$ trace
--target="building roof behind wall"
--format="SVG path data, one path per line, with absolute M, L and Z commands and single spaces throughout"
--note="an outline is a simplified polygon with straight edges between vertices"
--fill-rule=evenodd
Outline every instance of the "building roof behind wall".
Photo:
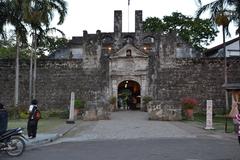
M 224 84 L 223 87 L 227 90 L 239 90 L 240 92 L 240 83 L 227 83 L 229 84 Z
M 204 55 L 208 57 L 209 56 L 211 56 L 217 53 L 218 53 L 218 51 L 224 47 L 224 46 L 223 42 L 222 44 L 216 46 L 206 50 L 204 53 Z M 226 46 L 231 44 L 239 40 L 239 37 L 235 38 L 231 40 L 226 42 Z

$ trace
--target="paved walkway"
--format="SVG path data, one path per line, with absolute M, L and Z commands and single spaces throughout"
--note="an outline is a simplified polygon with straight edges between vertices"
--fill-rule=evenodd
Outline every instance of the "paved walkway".
M 111 113 L 111 120 L 92 121 L 77 121 L 75 126 L 69 134 L 65 137 L 61 139 L 57 140 L 57 142 L 85 141 L 90 140 L 111 140 L 116 139 L 114 140 L 127 139 L 135 139 L 139 138 L 143 139 L 150 138 L 150 139 L 155 138 L 200 138 L 202 137 L 221 138 L 235 139 L 234 135 L 215 132 L 216 131 L 207 131 L 202 128 L 204 127 L 195 126 L 190 123 L 186 123 L 178 121 L 152 121 L 148 120 L 147 112 L 131 111 L 120 111 Z
M 32 139 L 28 139 L 26 140 L 26 144 L 28 147 L 29 148 L 36 147 L 36 146 L 44 144 L 55 141 L 60 138 L 62 137 L 75 127 L 76 127 L 76 124 L 67 124 L 66 123 L 62 124 L 59 128 L 53 130 L 48 133 L 38 133 L 36 137 L 37 138 Z M 25 137 L 27 137 L 26 135 Z

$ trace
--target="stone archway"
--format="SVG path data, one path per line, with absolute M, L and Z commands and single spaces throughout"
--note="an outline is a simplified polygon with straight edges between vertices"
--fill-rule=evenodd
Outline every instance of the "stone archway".
M 120 82 L 118 86 L 117 93 L 117 97 L 118 101 L 117 106 L 119 109 L 132 110 L 140 110 L 141 98 L 141 87 L 139 83 L 133 80 L 125 80 L 121 82 Z

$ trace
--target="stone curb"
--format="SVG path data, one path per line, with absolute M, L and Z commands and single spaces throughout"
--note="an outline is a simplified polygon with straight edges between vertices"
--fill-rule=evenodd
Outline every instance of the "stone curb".
M 57 133 L 40 133 L 38 134 L 36 139 L 32 139 L 24 141 L 26 142 L 26 146 L 28 147 L 28 146 L 32 147 L 37 145 L 41 145 L 52 142 L 62 137 L 70 131 L 77 125 L 75 124 L 70 126 L 70 125 L 66 127 L 66 126 L 65 124 L 63 128 L 60 127 L 60 131 L 59 128 Z

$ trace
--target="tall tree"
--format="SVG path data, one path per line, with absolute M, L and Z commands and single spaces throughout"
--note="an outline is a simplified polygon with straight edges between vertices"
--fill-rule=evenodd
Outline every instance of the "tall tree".
M 232 19 L 234 23 L 235 23 L 237 27 L 236 34 L 238 34 L 239 38 L 239 53 L 240 51 L 240 0 L 236 0 L 234 1 L 233 1 L 235 8 L 234 12 L 233 10 Z
M 236 24 L 237 27 L 236 34 L 238 34 L 240 39 L 240 0 L 216 0 L 210 3 L 206 4 L 202 6 L 202 1 L 200 0 L 198 0 L 199 4 L 201 5 L 197 12 L 197 16 L 199 17 L 203 13 L 207 11 L 210 11 L 211 16 L 211 20 L 217 24 L 218 25 L 222 25 L 222 29 L 228 34 L 228 24 L 232 22 Z M 239 50 L 240 48 L 240 40 L 239 42 Z M 225 36 L 224 34 L 224 36 L 223 39 Z
M 27 32 L 26 25 L 23 21 L 23 10 L 22 8 L 23 0 L 1 0 L 0 3 L 0 18 L 1 16 L 0 25 L 0 30 L 2 34 L 4 31 L 4 26 L 6 26 L 8 24 L 12 25 L 15 29 L 16 39 L 16 56 L 15 79 L 14 106 L 17 107 L 19 102 L 19 59 L 20 45 L 27 43 Z
M 233 21 L 237 23 L 238 25 L 238 30 L 239 32 L 240 24 L 240 1 L 238 0 L 216 0 L 208 4 L 201 6 L 197 12 L 197 16 L 199 17 L 200 15 L 208 10 L 210 11 L 212 21 L 216 23 L 217 25 L 221 25 L 222 26 L 223 38 L 223 42 L 224 62 L 224 83 L 226 84 L 228 83 L 227 68 L 227 64 L 226 47 L 225 36 L 226 32 L 228 35 L 228 26 L 231 21 Z M 229 109 L 228 94 L 228 93 L 225 89 L 225 100 L 226 104 L 225 109 L 225 113 Z M 227 130 L 227 121 L 226 119 L 225 128 L 225 133 Z M 201 0 L 198 0 L 200 3 L 201 5 Z M 240 41 L 239 43 L 239 49 L 240 47 Z
M 169 33 L 174 31 L 175 32 L 185 41 L 190 44 L 197 49 L 202 50 L 204 49 L 204 45 L 207 46 L 210 42 L 214 40 L 218 32 L 214 29 L 213 25 L 209 19 L 202 19 L 190 17 L 177 12 L 173 12 L 172 15 L 168 16 L 164 16 L 162 20 L 156 17 L 150 17 L 145 20 L 144 25 L 144 30 L 147 31 L 152 32 Z
M 25 21 L 30 24 L 32 29 L 33 29 L 32 36 L 32 43 L 34 50 L 34 54 L 30 56 L 30 69 L 29 90 L 30 88 L 29 95 L 29 99 L 36 98 L 36 80 L 37 60 L 37 51 L 38 43 L 39 45 L 41 38 L 42 40 L 45 32 L 46 34 L 45 30 L 49 30 L 49 28 L 50 24 L 53 19 L 53 16 L 56 10 L 59 15 L 59 19 L 58 23 L 59 25 L 63 23 L 66 15 L 67 13 L 66 2 L 63 0 L 25 0 L 24 6 L 25 16 Z

